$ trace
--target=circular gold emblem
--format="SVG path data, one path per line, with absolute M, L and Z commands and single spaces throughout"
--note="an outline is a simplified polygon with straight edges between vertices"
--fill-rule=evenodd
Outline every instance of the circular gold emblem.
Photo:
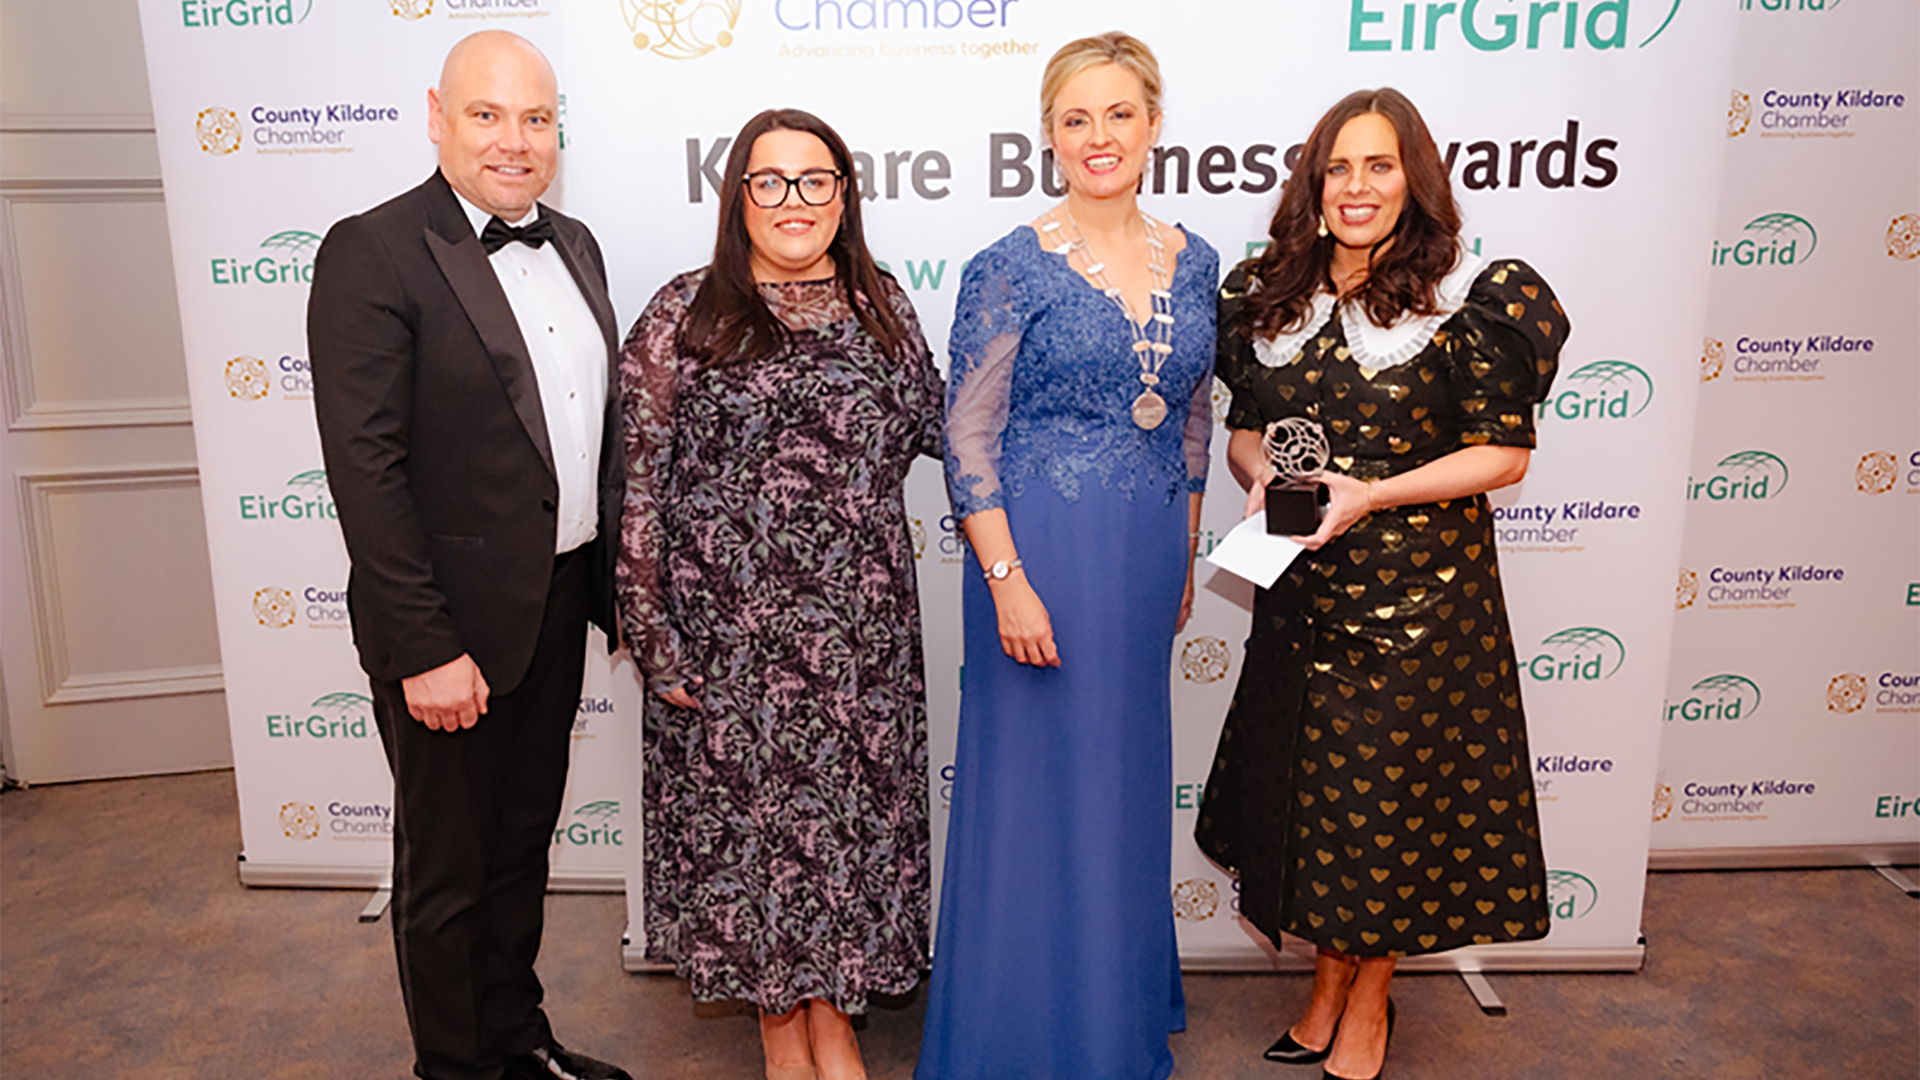
M 1173 889 L 1172 900 L 1175 914 L 1179 918 L 1197 922 L 1211 918 L 1217 912 L 1219 905 L 1219 889 L 1214 881 L 1203 878 L 1195 878 L 1180 882 Z
M 1187 642 L 1181 653 L 1181 671 L 1185 680 L 1203 683 L 1217 682 L 1226 675 L 1230 664 L 1230 654 L 1225 640 L 1214 637 L 1197 637 Z
M 1887 252 L 1890 257 L 1903 260 L 1910 260 L 1920 257 L 1920 215 L 1906 214 L 1894 218 L 1889 226 L 1887 244 Z
M 916 517 L 911 519 L 909 523 L 909 532 L 915 560 L 919 560 L 923 557 L 928 541 L 927 533 L 922 520 Z
M 1711 381 L 1721 375 L 1724 365 L 1724 346 L 1721 341 L 1709 337 L 1704 340 L 1700 379 L 1703 382 Z
M 1898 474 L 1898 467 L 1895 455 L 1882 451 L 1874 451 L 1863 455 L 1856 468 L 1856 486 L 1860 492 L 1873 495 L 1883 494 L 1892 489 Z
M 1652 821 L 1660 822 L 1668 819 L 1674 807 L 1674 800 L 1671 786 L 1662 784 L 1656 787 L 1652 805 Z
M 1728 137 L 1736 137 L 1744 133 L 1750 125 L 1752 114 L 1750 99 L 1747 94 L 1734 90 L 1731 95 L 1727 126 Z
M 230 396 L 238 400 L 260 400 L 268 395 L 269 381 L 266 362 L 255 357 L 241 356 L 229 360 L 225 366 L 224 379 Z
M 1853 673 L 1843 673 L 1831 678 L 1826 694 L 1826 701 L 1829 711 L 1844 714 L 1851 714 L 1863 708 L 1867 700 L 1868 686 L 1865 676 Z
M 1214 423 L 1225 423 L 1231 404 L 1231 391 L 1223 381 L 1216 377 L 1212 383 L 1210 403 Z
M 433 6 L 433 0 L 389 0 L 390 8 L 393 15 L 409 21 L 419 20 L 431 14 Z
M 1691 607 L 1697 599 L 1699 589 L 1697 573 L 1683 566 L 1679 572 L 1676 590 L 1676 610 L 1684 610 Z
M 263 627 L 278 629 L 292 626 L 295 616 L 295 608 L 293 596 L 288 590 L 277 587 L 268 587 L 257 590 L 253 597 L 253 611 L 258 622 Z
M 320 828 L 319 814 L 314 804 L 302 802 L 290 802 L 282 806 L 279 817 L 283 833 L 289 838 L 303 841 L 315 839 L 318 835 Z
M 693 59 L 732 45 L 743 0 L 619 0 L 623 15 L 632 34 L 633 47 L 673 59 Z M 655 31 L 657 39 L 649 34 L 648 30 Z
M 216 156 L 223 156 L 237 151 L 241 143 L 241 130 L 239 118 L 232 110 L 216 106 L 201 110 L 196 117 L 196 134 L 200 147 L 203 151 Z

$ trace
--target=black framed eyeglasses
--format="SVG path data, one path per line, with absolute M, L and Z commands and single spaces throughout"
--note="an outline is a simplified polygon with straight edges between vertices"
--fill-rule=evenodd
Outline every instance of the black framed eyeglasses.
M 808 170 L 795 177 L 786 176 L 776 171 L 768 170 L 747 174 L 744 178 L 746 189 L 750 198 L 756 206 L 766 209 L 777 208 L 784 203 L 790 190 L 798 192 L 801 202 L 810 206 L 822 206 L 831 202 L 837 195 L 844 176 L 839 171 L 823 170 Z

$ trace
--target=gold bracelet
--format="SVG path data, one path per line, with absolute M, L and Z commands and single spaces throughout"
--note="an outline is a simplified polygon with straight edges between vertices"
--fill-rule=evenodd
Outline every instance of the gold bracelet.
M 1365 480 L 1368 506 L 1366 510 L 1370 513 L 1382 508 L 1377 503 L 1375 493 L 1376 480 L 1372 479 Z

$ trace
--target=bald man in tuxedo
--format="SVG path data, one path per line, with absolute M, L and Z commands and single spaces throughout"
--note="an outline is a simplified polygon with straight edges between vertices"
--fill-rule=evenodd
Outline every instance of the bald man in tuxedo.
M 308 334 L 321 446 L 351 565 L 348 593 L 355 639 L 395 786 L 393 926 L 402 991 L 422 1080 L 630 1080 L 628 1072 L 565 1049 L 555 1040 L 534 966 L 541 935 L 549 853 L 563 795 L 590 622 L 612 635 L 612 556 L 620 497 L 613 363 L 618 340 L 600 250 L 585 225 L 538 203 L 558 169 L 557 85 L 551 66 L 529 42 L 505 31 L 481 31 L 455 45 L 429 98 L 429 135 L 438 148 L 438 169 L 422 185 L 332 227 L 317 255 L 308 307 Z

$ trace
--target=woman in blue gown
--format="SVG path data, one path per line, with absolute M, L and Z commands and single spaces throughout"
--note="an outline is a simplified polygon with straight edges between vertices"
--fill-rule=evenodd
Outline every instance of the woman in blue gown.
M 948 400 L 947 463 L 949 491 L 972 550 L 963 592 L 966 664 L 934 970 L 917 1080 L 1161 1080 L 1173 1070 L 1167 1034 L 1185 1027 L 1169 888 L 1171 760 L 1169 668 L 1173 637 L 1191 605 L 1193 542 L 1207 470 L 1218 255 L 1201 239 L 1143 214 L 1135 190 L 1160 126 L 1160 77 L 1151 53 L 1135 39 L 1116 33 L 1069 43 L 1050 61 L 1042 87 L 1043 122 L 1069 192 L 1065 202 L 972 258 L 957 302 Z

